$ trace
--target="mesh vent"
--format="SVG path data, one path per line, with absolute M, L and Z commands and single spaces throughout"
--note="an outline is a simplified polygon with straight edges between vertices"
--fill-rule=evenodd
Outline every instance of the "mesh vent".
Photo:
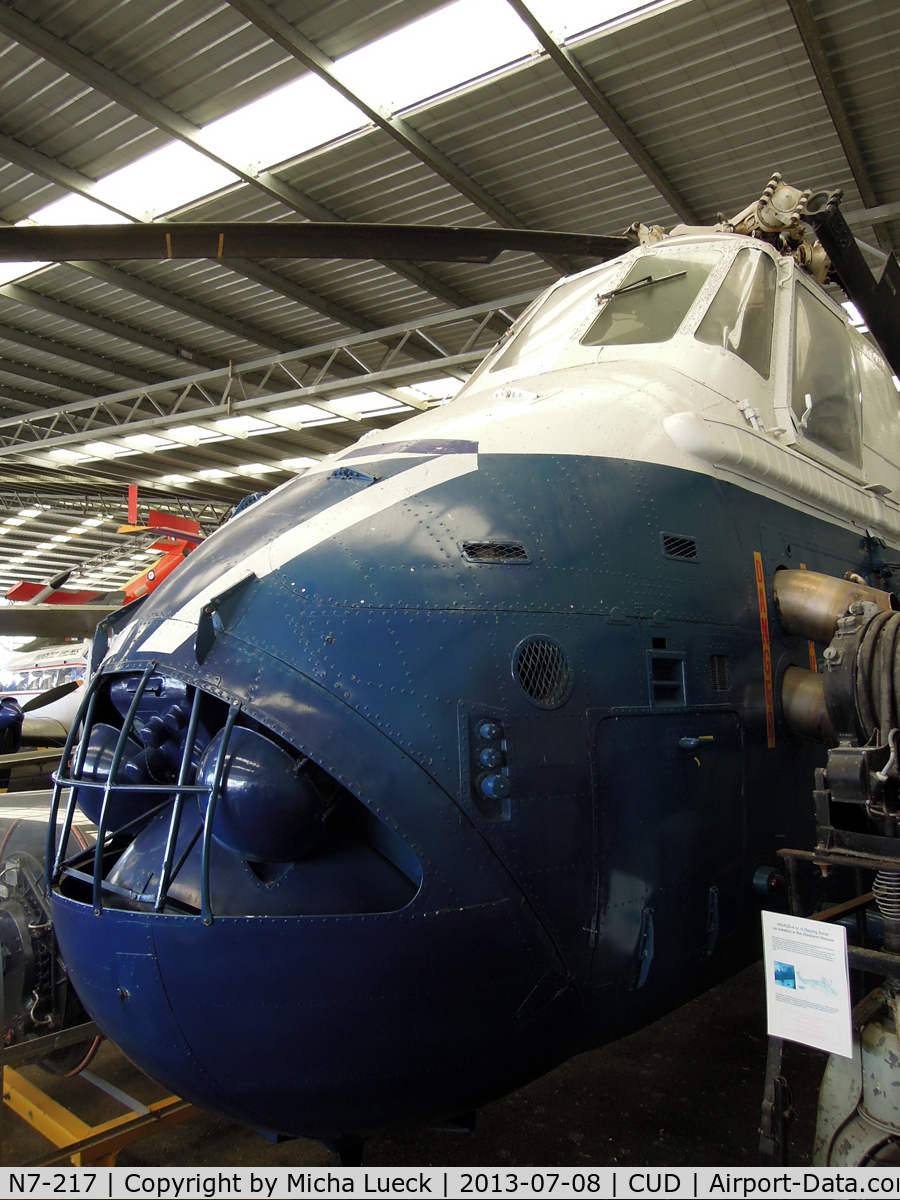
M 724 655 L 714 655 L 710 655 L 710 667 L 712 687 L 716 691 L 728 691 L 731 685 L 728 658 Z
M 698 557 L 697 542 L 692 538 L 680 535 L 675 535 L 663 533 L 662 537 L 664 553 L 667 558 L 691 561 L 696 561 Z
M 571 693 L 574 683 L 574 674 L 567 655 L 561 646 L 552 639 L 542 636 L 532 636 L 521 642 L 514 652 L 512 664 L 513 675 L 529 699 L 538 707 L 551 709 L 561 706 Z
M 530 556 L 523 546 L 517 542 L 462 542 L 460 548 L 463 556 L 468 562 L 485 563 L 530 563 Z

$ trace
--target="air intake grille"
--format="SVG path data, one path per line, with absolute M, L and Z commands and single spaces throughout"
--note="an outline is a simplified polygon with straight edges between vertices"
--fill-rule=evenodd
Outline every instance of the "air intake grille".
M 664 553 L 667 558 L 691 561 L 696 561 L 698 557 L 698 550 L 696 541 L 692 538 L 686 536 L 663 533 L 662 537 Z
M 574 674 L 567 655 L 561 646 L 553 640 L 544 636 L 532 636 L 520 643 L 513 654 L 512 669 L 514 677 L 530 700 L 540 708 L 551 709 L 559 707 L 568 699 L 574 684 Z
M 710 656 L 710 665 L 712 688 L 716 691 L 727 691 L 731 687 L 729 663 L 727 656 L 714 654 Z
M 524 547 L 518 542 L 462 542 L 460 548 L 463 556 L 467 561 L 477 563 L 501 563 L 511 564 L 531 562 L 530 556 Z

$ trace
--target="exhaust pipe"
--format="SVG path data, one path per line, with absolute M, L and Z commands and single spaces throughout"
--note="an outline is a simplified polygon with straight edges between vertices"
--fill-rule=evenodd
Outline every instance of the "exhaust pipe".
M 776 609 L 784 633 L 802 637 L 824 645 L 829 644 L 835 636 L 838 618 L 845 614 L 853 602 L 871 602 L 881 611 L 889 611 L 900 608 L 896 597 L 891 593 L 872 588 L 862 583 L 853 582 L 814 572 L 784 569 L 775 573 L 773 585 Z
M 823 675 L 795 666 L 789 666 L 784 674 L 781 693 L 785 722 L 790 733 L 832 747 L 839 743 L 826 707 Z

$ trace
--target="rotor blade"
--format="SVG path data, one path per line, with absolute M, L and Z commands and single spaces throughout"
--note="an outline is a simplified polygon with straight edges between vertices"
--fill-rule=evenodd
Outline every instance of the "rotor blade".
M 13 605 L 0 607 L 0 636 L 54 637 L 59 638 L 93 636 L 96 625 L 102 618 L 120 609 L 118 605 L 52 605 L 43 604 L 35 606 Z
M 74 680 L 43 692 L 22 705 L 22 711 L 27 714 L 51 704 L 63 698 L 75 690 L 80 686 L 80 681 Z
M 892 251 L 877 280 L 866 262 L 840 209 L 838 196 L 832 196 L 824 206 L 803 214 L 803 220 L 813 227 L 849 299 L 856 305 L 894 372 L 900 374 L 900 266 Z
M 490 262 L 504 250 L 607 259 L 623 253 L 638 243 L 630 236 L 588 235 L 519 229 L 313 222 L 285 222 L 173 223 L 81 226 L 9 226 L 0 228 L 0 262 L 188 258 L 250 258 L 403 259 L 421 261 L 451 261 Z

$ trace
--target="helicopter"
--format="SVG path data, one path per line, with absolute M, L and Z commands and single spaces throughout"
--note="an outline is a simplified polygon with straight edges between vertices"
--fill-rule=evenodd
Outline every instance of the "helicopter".
M 810 779 L 824 752 L 815 645 L 778 613 L 775 573 L 843 580 L 889 606 L 890 557 L 900 546 L 899 355 L 893 257 L 876 283 L 841 217 L 838 197 L 800 191 L 775 176 L 756 203 L 712 227 L 636 227 L 581 251 L 607 260 L 554 284 L 512 325 L 451 402 L 365 437 L 258 500 L 209 537 L 163 585 L 97 626 L 90 679 L 56 777 L 46 850 L 53 922 L 68 976 L 91 1019 L 145 1071 L 191 1102 L 273 1135 L 318 1137 L 353 1162 L 365 1138 L 400 1122 L 457 1121 L 571 1056 L 651 1022 L 759 957 L 759 909 L 777 904 L 776 848 L 811 837 Z M 12 258 L 86 255 L 210 254 L 216 231 L 166 226 L 81 230 L 2 229 L 0 251 Z M 464 239 L 437 235 L 388 227 L 394 257 L 476 257 L 487 250 Z M 323 233 L 323 254 L 386 256 L 378 230 Z M 831 277 L 852 293 L 878 344 L 857 331 L 821 284 Z M 72 852 L 71 827 L 85 818 L 96 826 L 96 844 Z M 316 227 L 302 226 L 306 253 L 316 253 Z

